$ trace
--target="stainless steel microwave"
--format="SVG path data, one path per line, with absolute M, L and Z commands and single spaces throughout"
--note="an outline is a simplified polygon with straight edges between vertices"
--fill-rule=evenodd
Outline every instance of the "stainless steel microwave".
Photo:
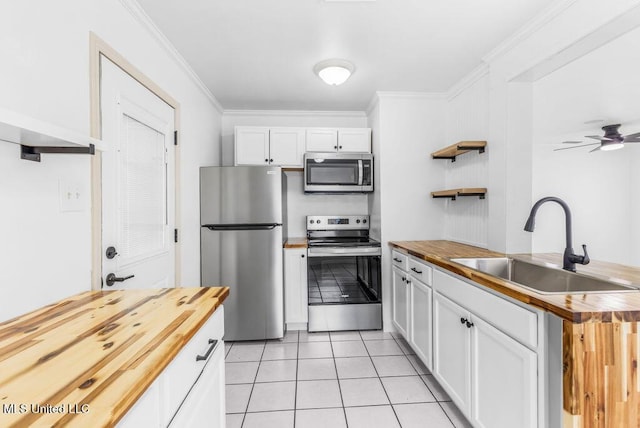
M 373 154 L 316 153 L 308 152 L 304 154 L 304 193 L 366 193 L 373 192 Z

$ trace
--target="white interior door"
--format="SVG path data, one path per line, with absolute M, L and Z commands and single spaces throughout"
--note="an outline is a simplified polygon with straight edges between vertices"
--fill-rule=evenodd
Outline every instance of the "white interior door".
M 106 58 L 101 57 L 101 105 L 102 137 L 109 149 L 102 153 L 102 275 L 103 289 L 173 287 L 175 281 L 174 214 L 175 195 L 174 144 L 174 109 Z

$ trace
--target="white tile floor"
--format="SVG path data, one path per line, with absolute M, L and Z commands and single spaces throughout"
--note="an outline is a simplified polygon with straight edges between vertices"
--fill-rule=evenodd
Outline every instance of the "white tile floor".
M 378 331 L 319 333 L 295 332 L 288 332 L 283 340 L 226 343 L 226 391 L 228 428 L 412 428 L 465 428 L 471 427 L 433 377 L 414 354 L 404 340 L 391 334 Z

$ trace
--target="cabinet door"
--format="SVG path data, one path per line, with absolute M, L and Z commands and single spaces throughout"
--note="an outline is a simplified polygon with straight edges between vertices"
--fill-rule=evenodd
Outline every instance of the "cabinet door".
M 470 314 L 464 309 L 445 297 L 436 292 L 434 296 L 433 316 L 434 328 L 433 332 L 434 336 L 433 350 L 434 348 L 433 374 L 463 413 L 468 415 L 470 410 L 470 395 L 471 391 L 470 378 L 471 363 L 470 358 L 470 329 L 460 320 L 470 320 Z
M 340 152 L 371 153 L 371 129 L 367 128 L 352 128 L 354 129 L 345 128 L 338 130 L 338 151 Z
M 408 336 L 407 332 L 408 328 L 408 278 L 404 272 L 394 267 L 393 270 L 392 289 L 393 299 L 393 311 L 392 315 L 393 323 L 402 335 L 408 340 Z
M 410 291 L 410 306 L 409 341 L 416 353 L 425 364 L 428 369 L 432 371 L 432 292 L 431 288 L 411 276 Z
M 284 249 L 284 271 L 285 305 L 285 324 L 298 323 L 308 323 L 308 299 L 307 276 L 307 249 Z
M 162 424 L 161 404 L 159 381 L 157 378 L 149 387 L 143 395 L 137 400 L 133 406 L 117 424 L 117 428 L 159 427 L 166 426 L 166 422 Z
M 509 428 L 513 427 L 532 428 L 537 427 L 537 357 L 535 353 L 482 320 L 474 316 L 472 331 L 472 395 L 473 399 L 472 410 L 472 417 L 475 426 L 487 428 Z
M 269 165 L 269 128 L 253 127 L 236 127 L 235 132 L 235 165 Z
M 336 129 L 331 129 L 318 128 L 314 129 L 306 129 L 306 151 L 311 152 L 336 152 L 338 148 L 337 140 L 338 142 L 338 134 Z
M 269 149 L 271 164 L 279 166 L 299 167 L 303 167 L 303 157 L 305 149 L 305 129 L 295 128 L 271 128 L 269 134 Z
M 183 427 L 196 428 L 225 428 L 225 395 L 224 344 L 221 339 L 206 365 L 202 373 L 188 394 L 168 426 L 179 428 Z
M 161 382 L 162 399 L 165 424 L 176 412 L 187 395 L 202 373 L 211 358 L 211 353 L 208 360 L 198 360 L 196 356 L 205 355 L 214 346 L 220 347 L 224 333 L 224 306 L 220 306 L 174 358 L 162 373 Z M 210 341 L 218 340 L 217 346 Z

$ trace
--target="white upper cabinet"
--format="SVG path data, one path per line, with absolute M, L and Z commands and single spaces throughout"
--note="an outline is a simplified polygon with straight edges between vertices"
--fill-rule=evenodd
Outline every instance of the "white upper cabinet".
M 306 152 L 332 152 L 355 153 L 371 153 L 371 128 L 340 128 L 336 129 L 326 128 L 309 128 L 306 133 Z
M 289 166 L 302 166 L 303 162 L 303 157 L 305 150 L 305 128 L 271 128 L 269 132 L 270 150 L 270 154 L 269 158 L 272 165 Z
M 236 127 L 235 134 L 235 165 L 269 165 L 269 128 L 264 127 Z
M 302 167 L 305 148 L 305 128 L 287 128 L 257 127 L 235 127 L 235 165 L 265 165 L 289 167 Z
M 338 133 L 337 129 L 316 128 L 306 129 L 306 151 L 313 152 L 334 152 L 338 150 Z
M 309 128 L 236 126 L 235 131 L 235 152 L 234 165 L 266 165 L 299 168 L 303 168 L 303 157 L 305 152 L 371 153 L 371 128 Z
M 371 128 L 343 128 L 338 130 L 338 152 L 359 153 L 371 153 Z

